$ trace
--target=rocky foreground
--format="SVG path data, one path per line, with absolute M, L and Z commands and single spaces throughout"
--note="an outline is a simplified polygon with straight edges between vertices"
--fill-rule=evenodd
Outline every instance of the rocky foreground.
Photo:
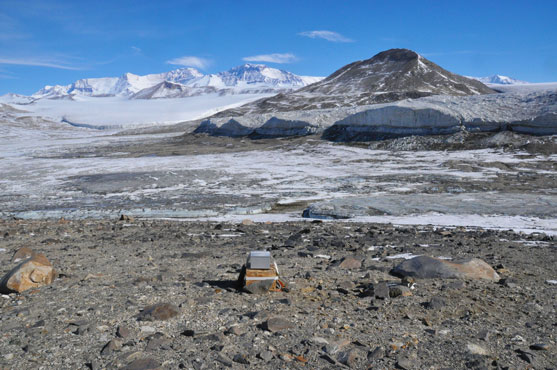
M 126 220 L 44 221 L 0 220 L 0 273 L 2 277 L 18 265 L 14 257 L 25 258 L 23 247 L 31 248 L 33 255 L 43 254 L 56 271 L 57 278 L 41 287 L 0 296 L 0 368 L 91 369 L 116 368 L 136 369 L 217 368 L 367 368 L 544 369 L 557 367 L 557 283 L 555 238 L 542 234 L 524 234 L 506 231 L 396 227 L 391 225 L 320 222 L 256 224 Z M 271 250 L 290 291 L 255 295 L 238 292 L 236 281 L 247 252 L 267 248 Z M 447 276 L 449 263 L 472 258 L 487 262 L 472 262 L 486 272 Z M 404 260 L 414 255 L 438 257 L 425 275 L 402 276 L 419 264 L 427 264 L 428 258 Z M 399 276 L 388 274 L 394 267 Z

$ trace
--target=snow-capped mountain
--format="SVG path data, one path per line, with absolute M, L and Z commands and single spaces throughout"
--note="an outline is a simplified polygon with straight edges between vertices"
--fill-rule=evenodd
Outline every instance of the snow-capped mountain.
M 228 115 L 234 116 L 250 113 L 268 113 L 276 111 L 291 111 L 354 106 L 389 102 L 406 99 L 411 99 L 434 95 L 470 95 L 495 93 L 495 91 L 478 81 L 454 74 L 444 69 L 413 51 L 405 49 L 392 49 L 380 53 L 369 59 L 352 63 L 343 67 L 324 79 L 293 92 L 278 95 L 255 102 L 230 112 L 225 111 L 218 114 L 221 116 Z
M 33 102 L 34 100 L 33 98 L 28 96 L 12 93 L 6 93 L 8 94 L 1 95 L 0 98 L 0 103 L 4 103 L 23 104 L 27 104 Z
M 500 75 L 496 75 L 498 74 L 486 77 L 468 77 L 477 80 L 485 84 L 492 84 L 507 85 L 524 84 L 528 84 L 528 82 L 515 79 L 507 76 Z
M 143 75 L 144 76 L 127 73 L 118 78 L 114 77 L 81 79 L 69 85 L 46 86 L 31 96 L 37 99 L 46 98 L 60 98 L 76 96 L 92 96 L 96 97 L 109 96 L 120 96 L 134 99 L 171 98 L 194 96 L 216 92 L 223 94 L 269 93 L 295 90 L 322 79 L 317 77 L 298 76 L 290 72 L 256 64 L 245 64 L 220 73 L 206 75 L 193 68 L 183 68 L 164 73 Z

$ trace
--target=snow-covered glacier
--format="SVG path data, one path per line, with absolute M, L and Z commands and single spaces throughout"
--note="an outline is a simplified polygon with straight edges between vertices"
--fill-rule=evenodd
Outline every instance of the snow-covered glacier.
M 450 134 L 461 131 L 476 132 L 489 132 L 508 131 L 536 135 L 550 135 L 557 134 L 557 83 L 554 84 L 530 84 L 523 89 L 517 87 L 511 88 L 501 93 L 493 94 L 462 96 L 436 95 L 417 99 L 409 99 L 391 103 L 301 111 L 276 112 L 259 114 L 255 113 L 231 117 L 212 117 L 202 122 L 195 132 L 226 136 L 255 136 L 264 131 L 266 136 L 288 136 L 321 133 L 325 139 L 336 141 L 365 141 L 416 135 L 427 135 Z

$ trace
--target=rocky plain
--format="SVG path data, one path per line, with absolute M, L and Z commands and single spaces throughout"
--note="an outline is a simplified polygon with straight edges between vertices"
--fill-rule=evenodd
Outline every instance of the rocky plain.
M 247 219 L 242 222 L 186 222 L 166 220 L 142 220 L 124 216 L 119 220 L 37 220 L 5 219 L 0 222 L 0 273 L 5 274 L 20 263 L 13 260 L 15 254 L 24 259 L 25 247 L 48 258 L 57 275 L 50 284 L 20 292 L 0 295 L 0 369 L 149 369 L 278 368 L 523 369 L 549 369 L 557 367 L 557 309 L 556 240 L 550 235 L 499 230 L 320 221 L 255 223 Z M 248 251 L 268 249 L 276 261 L 288 290 L 274 293 L 248 294 L 238 289 L 237 278 Z M 468 269 L 466 275 L 438 274 L 440 265 L 472 258 L 481 259 L 480 270 Z M 416 255 L 436 257 L 434 277 L 416 272 L 409 264 Z
M 390 49 L 367 60 L 351 63 L 324 79 L 295 91 L 281 93 L 193 121 L 170 121 L 170 106 L 187 113 L 186 106 L 155 99 L 141 102 L 142 110 L 127 114 L 122 107 L 139 107 L 136 100 L 71 88 L 60 97 L 10 97 L 0 107 L 0 369 L 215 369 L 219 368 L 298 369 L 557 369 L 557 191 L 556 84 L 526 84 L 495 89 L 448 71 L 408 49 Z M 271 251 L 286 287 L 282 291 L 248 294 L 238 280 L 249 251 Z M 68 112 L 90 114 L 102 120 L 93 125 L 68 116 Z M 172 94 L 189 90 L 164 81 L 155 88 L 170 89 Z M 117 102 L 117 115 L 106 118 L 107 110 L 94 108 Z M 126 130 L 121 130 L 143 112 L 150 114 Z

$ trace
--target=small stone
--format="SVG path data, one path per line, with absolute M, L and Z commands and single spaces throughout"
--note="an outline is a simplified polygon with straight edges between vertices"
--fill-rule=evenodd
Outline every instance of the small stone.
M 156 331 L 156 329 L 154 327 L 145 325 L 147 326 L 142 326 L 140 327 L 140 331 L 143 333 L 155 333 Z
M 55 277 L 56 273 L 51 264 L 45 256 L 41 254 L 35 254 L 30 258 L 25 260 L 19 264 L 4 276 L 0 282 L 0 293 L 8 293 L 15 292 L 20 293 L 27 290 L 51 284 Z
M 524 343 L 525 341 L 525 339 L 521 336 L 517 334 L 518 335 L 516 335 L 512 338 L 511 339 L 512 342 L 519 343 Z
M 320 344 L 325 344 L 325 345 L 329 344 L 329 341 L 324 338 L 316 336 L 315 336 L 311 338 L 311 342 L 313 343 Z
M 101 351 L 101 355 L 105 356 L 110 354 L 116 351 L 119 351 L 122 347 L 122 343 L 120 339 L 113 339 L 107 343 L 103 348 Z
M 545 351 L 549 350 L 549 345 L 546 343 L 535 343 L 537 344 L 532 344 L 530 347 L 530 349 L 538 351 Z
M 166 303 L 161 303 L 152 305 L 145 308 L 138 316 L 138 320 L 144 321 L 167 320 L 178 315 L 179 311 L 179 308 L 172 304 Z
M 131 333 L 130 330 L 127 326 L 120 325 L 117 329 L 117 336 L 121 338 L 125 338 L 129 337 Z
M 338 361 L 341 363 L 350 367 L 355 367 L 360 359 L 362 358 L 362 352 L 357 349 L 350 349 L 350 350 L 343 352 L 340 353 L 338 357 Z
M 367 359 L 370 361 L 377 360 L 383 358 L 385 355 L 385 350 L 383 347 L 379 346 L 378 346 L 373 350 L 368 352 L 368 354 Z
M 504 278 L 499 281 L 499 284 L 505 287 L 507 287 L 513 289 L 517 288 L 518 287 L 517 280 L 513 278 Z
M 401 356 L 400 356 L 397 358 L 396 367 L 400 369 L 409 370 L 415 368 L 415 364 L 414 361 L 413 361 L 407 357 Z
M 255 225 L 254 224 L 254 222 L 250 219 L 246 219 L 242 220 L 242 225 L 247 226 Z
M 389 288 L 389 295 L 391 298 L 395 298 L 401 296 L 403 297 L 412 296 L 412 294 L 411 290 L 407 286 L 401 285 L 397 285 Z
M 145 348 L 146 351 L 157 351 L 161 349 L 168 349 L 169 347 L 168 348 L 169 339 L 164 336 L 164 334 L 160 333 L 156 333 L 153 335 L 149 336 L 148 340 L 147 345 Z
M 267 362 L 271 361 L 273 358 L 274 357 L 272 352 L 270 351 L 263 351 L 259 353 L 258 357 L 263 360 Z
M 324 351 L 329 354 L 333 355 L 337 353 L 342 349 L 351 343 L 350 342 L 350 341 L 346 339 L 342 339 L 337 341 L 332 342 L 324 347 Z
M 216 361 L 227 367 L 232 367 L 233 365 L 233 364 L 232 360 L 225 355 L 221 353 L 220 352 L 216 358 Z
M 489 340 L 490 334 L 489 330 L 485 329 L 479 332 L 477 338 L 479 339 L 487 342 Z
M 467 349 L 469 353 L 475 355 L 488 356 L 489 354 L 489 352 L 485 348 L 473 343 L 468 343 L 467 345 Z
M 245 330 L 239 326 L 237 325 L 233 325 L 235 326 L 231 326 L 226 332 L 228 334 L 236 335 L 237 336 L 241 335 L 245 333 Z
M 356 286 L 354 282 L 350 281 L 344 281 L 337 284 L 337 290 L 339 293 L 346 294 L 351 294 L 355 287 Z
M 441 297 L 437 296 L 433 296 L 430 301 L 425 304 L 426 309 L 438 310 L 446 306 L 447 304 L 445 299 Z
M 534 356 L 532 353 L 524 351 L 520 349 L 515 350 L 515 351 L 518 355 L 519 358 L 528 363 L 531 364 L 534 362 Z
M 328 362 L 334 365 L 336 365 L 339 363 L 336 360 L 327 354 L 324 354 L 320 357 L 322 358 Z
M 233 361 L 237 363 L 248 365 L 250 364 L 250 362 L 245 354 L 237 354 L 233 357 Z
M 362 260 L 353 256 L 349 256 L 347 257 L 343 257 L 340 262 L 338 266 L 339 268 L 346 269 L 357 269 L 361 268 L 362 264 Z
M 381 299 L 385 299 L 389 297 L 390 295 L 389 288 L 386 282 L 382 282 L 373 285 L 374 294 L 375 298 Z
M 144 359 L 137 359 L 133 361 L 126 366 L 121 369 L 125 370 L 155 370 L 160 369 L 160 363 L 155 360 L 151 358 L 146 358 Z
M 268 331 L 272 332 L 276 332 L 284 330 L 293 328 L 294 324 L 291 322 L 281 317 L 270 317 L 265 323 L 265 327 Z
M 219 332 L 220 333 L 213 333 L 197 336 L 196 335 L 196 340 L 200 341 L 204 341 L 219 342 L 219 343 L 224 341 L 226 339 L 225 338 L 224 334 Z
M 188 337 L 193 337 L 195 334 L 194 330 L 188 329 L 185 330 L 180 334 Z

